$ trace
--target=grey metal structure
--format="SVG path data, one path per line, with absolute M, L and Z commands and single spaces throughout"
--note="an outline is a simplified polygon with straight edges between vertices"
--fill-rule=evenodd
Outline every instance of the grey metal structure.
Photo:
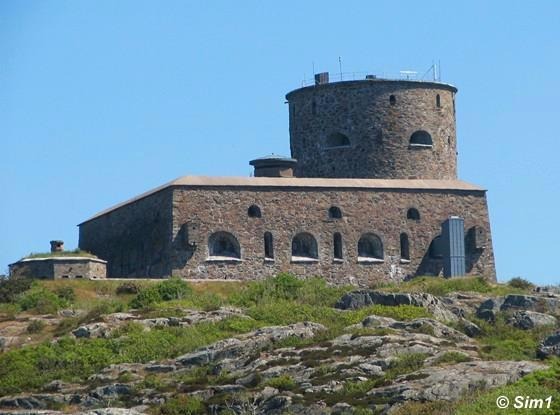
M 444 259 L 443 273 L 445 278 L 463 276 L 466 274 L 465 251 L 464 220 L 461 218 L 456 216 L 452 216 L 442 223 L 442 236 Z

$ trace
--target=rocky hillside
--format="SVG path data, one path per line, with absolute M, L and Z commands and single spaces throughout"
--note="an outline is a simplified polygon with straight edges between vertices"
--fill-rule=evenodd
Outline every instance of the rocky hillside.
M 11 280 L 0 282 L 0 414 L 266 414 L 555 414 L 560 413 L 560 294 L 551 291 L 537 292 L 530 284 L 518 279 L 504 285 L 492 285 L 479 278 L 451 279 L 419 278 L 399 286 L 387 285 L 358 290 L 354 287 L 331 287 L 319 278 L 302 281 L 286 274 L 254 283 L 228 282 L 187 283 L 176 278 L 164 281 L 47 281 Z M 540 410 L 497 409 L 496 400 L 498 396 L 549 399 Z

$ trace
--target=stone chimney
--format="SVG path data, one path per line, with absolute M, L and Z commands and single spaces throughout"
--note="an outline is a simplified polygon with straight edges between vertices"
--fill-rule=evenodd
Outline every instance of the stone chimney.
M 297 160 L 290 158 L 272 154 L 272 155 L 259 158 L 250 161 L 250 165 L 254 166 L 254 177 L 294 177 L 294 168 L 297 164 Z
M 51 253 L 60 252 L 64 251 L 64 242 L 61 240 L 51 240 L 50 243 L 51 249 Z

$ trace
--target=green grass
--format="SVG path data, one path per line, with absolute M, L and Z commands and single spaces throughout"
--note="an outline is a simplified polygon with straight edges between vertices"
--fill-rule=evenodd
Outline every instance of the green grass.
M 467 355 L 459 352 L 449 351 L 451 352 L 446 352 L 438 357 L 434 362 L 436 364 L 452 364 L 470 361 L 473 360 Z
M 261 324 L 249 319 L 232 318 L 215 324 L 204 323 L 185 328 L 165 328 L 146 332 L 132 331 L 128 336 L 116 339 L 98 339 L 78 340 L 65 337 L 54 343 L 46 342 L 36 346 L 30 346 L 0 354 L 0 396 L 38 388 L 52 380 L 59 379 L 66 381 L 84 381 L 92 374 L 111 364 L 127 362 L 145 362 L 175 357 L 193 350 L 201 346 L 257 328 Z
M 24 257 L 23 259 L 41 258 L 54 257 L 73 257 L 77 256 L 82 257 L 87 257 L 94 258 L 94 255 L 86 251 L 81 250 L 77 247 L 76 249 L 68 251 L 53 252 L 31 253 Z
M 265 385 L 278 389 L 281 391 L 291 391 L 297 389 L 297 384 L 291 376 L 287 375 L 283 375 L 276 377 L 272 378 L 265 382 Z
M 378 288 L 383 291 L 394 292 L 424 292 L 439 296 L 444 296 L 454 292 L 472 292 L 500 296 L 510 294 L 526 293 L 530 292 L 530 287 L 517 284 L 509 285 L 491 283 L 481 277 L 446 278 L 434 277 L 417 277 L 409 281 L 399 284 L 384 284 Z
M 524 413 L 529 414 L 549 414 L 551 415 L 560 413 L 560 359 L 550 360 L 551 366 L 549 369 L 532 373 L 515 383 L 475 395 L 458 404 L 456 410 L 456 415 L 468 415 L 498 413 L 500 414 L 509 415 Z M 516 409 L 512 407 L 516 396 L 544 399 L 548 397 L 552 397 L 552 404 L 550 408 L 534 409 Z M 507 396 L 511 403 L 510 408 L 498 410 L 496 406 L 496 399 L 501 396 Z
M 536 359 L 536 351 L 539 343 L 548 335 L 554 331 L 554 327 L 541 327 L 530 330 L 521 330 L 506 324 L 504 315 L 499 313 L 495 323 L 490 323 L 480 320 L 474 320 L 477 325 L 481 328 L 483 333 L 478 339 L 481 346 L 481 350 L 480 354 L 483 359 L 488 360 L 532 360 Z

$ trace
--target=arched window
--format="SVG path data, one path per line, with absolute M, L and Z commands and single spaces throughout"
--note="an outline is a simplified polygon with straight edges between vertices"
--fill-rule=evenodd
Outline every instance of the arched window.
M 430 146 L 433 144 L 431 136 L 429 133 L 423 130 L 418 130 L 411 135 L 410 140 L 410 145 L 425 146 Z
M 372 233 L 367 233 L 362 235 L 358 243 L 358 256 L 362 258 L 383 259 L 384 255 L 383 250 L 383 245 L 381 239 L 376 235 Z
M 338 219 L 342 218 L 342 213 L 340 208 L 336 206 L 331 206 L 328 212 L 330 220 L 331 219 Z
M 407 219 L 412 220 L 416 220 L 416 221 L 420 220 L 420 215 L 419 211 L 415 208 L 409 208 L 407 212 Z
M 264 244 L 265 258 L 268 259 L 272 259 L 274 258 L 273 239 L 272 234 L 269 232 L 265 232 L 264 237 Z
M 408 260 L 410 260 L 409 239 L 407 234 L 405 233 L 401 233 L 400 236 L 400 253 L 401 259 Z
M 209 255 L 212 257 L 223 257 L 239 259 L 241 258 L 240 253 L 240 248 L 239 243 L 235 237 L 235 236 L 227 232 L 221 231 L 213 234 L 209 237 L 208 241 L 208 245 Z
M 342 246 L 342 238 L 341 234 L 337 232 L 333 236 L 333 254 L 335 259 L 343 259 Z
M 428 253 L 430 258 L 435 259 L 439 259 L 443 258 L 443 241 L 441 235 L 437 235 L 432 241 L 429 247 L 429 249 Z
M 345 135 L 341 133 L 333 133 L 327 137 L 326 143 L 326 147 L 330 148 L 333 147 L 345 147 L 350 146 L 350 142 L 349 138 Z
M 436 105 L 439 109 L 441 106 L 441 101 L 440 96 L 438 93 L 436 96 Z
M 390 95 L 389 101 L 390 103 L 390 105 L 395 105 L 396 103 L 396 97 L 394 95 Z
M 302 232 L 295 235 L 292 241 L 292 258 L 318 259 L 318 248 L 316 239 L 310 233 Z
M 260 218 L 261 216 L 261 211 L 258 205 L 251 205 L 248 209 L 248 216 L 254 218 Z

